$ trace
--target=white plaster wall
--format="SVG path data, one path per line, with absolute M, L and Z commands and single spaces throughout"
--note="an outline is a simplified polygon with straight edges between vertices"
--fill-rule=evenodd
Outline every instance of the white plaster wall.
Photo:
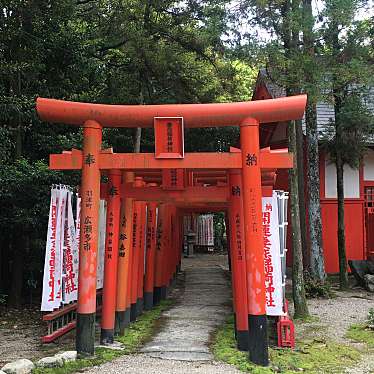
M 373 150 L 369 150 L 367 154 L 365 154 L 364 158 L 363 177 L 365 181 L 374 181 L 374 152 Z
M 344 192 L 345 198 L 360 198 L 359 170 L 350 168 L 348 165 L 344 165 Z M 325 198 L 337 198 L 336 169 L 335 165 L 326 157 L 325 166 Z

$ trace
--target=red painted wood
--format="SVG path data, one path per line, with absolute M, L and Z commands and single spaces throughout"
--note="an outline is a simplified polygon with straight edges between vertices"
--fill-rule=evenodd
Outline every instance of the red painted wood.
M 184 158 L 184 138 L 183 119 L 182 117 L 176 118 L 155 117 L 154 120 L 155 148 L 155 157 L 163 159 L 177 158 Z
M 237 126 L 247 117 L 251 117 L 262 123 L 275 123 L 279 121 L 297 120 L 303 117 L 307 95 L 298 95 L 296 96 L 286 97 L 268 100 L 264 100 L 230 103 L 196 104 L 139 105 L 108 105 L 66 101 L 42 98 L 37 98 L 36 109 L 39 116 L 43 121 L 71 124 L 81 126 L 88 118 L 99 122 L 105 127 L 153 127 L 154 117 L 183 117 L 185 126 L 192 128 L 210 127 Z
M 360 260 L 365 258 L 364 247 L 364 239 L 363 224 L 364 220 L 363 209 L 364 201 L 359 199 L 345 199 L 345 218 L 346 240 L 346 247 L 347 259 Z M 325 255 L 325 264 L 326 272 L 331 273 L 335 273 L 339 272 L 338 250 L 337 241 L 337 203 L 335 199 L 324 199 L 321 202 L 323 233 L 323 239 Z

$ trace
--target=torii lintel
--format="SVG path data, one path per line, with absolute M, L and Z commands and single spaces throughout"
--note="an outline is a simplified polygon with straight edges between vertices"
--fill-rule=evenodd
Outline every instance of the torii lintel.
M 43 98 L 38 98 L 36 108 L 41 119 L 50 122 L 64 123 L 81 126 L 88 120 L 94 120 L 104 127 L 153 127 L 154 117 L 183 117 L 185 126 L 189 128 L 210 127 L 238 126 L 245 118 L 250 117 L 255 119 L 260 123 L 270 123 L 282 121 L 295 120 L 302 118 L 305 108 L 307 95 L 297 95 L 296 96 L 247 102 L 225 103 L 195 104 L 136 105 L 110 105 L 75 102 Z

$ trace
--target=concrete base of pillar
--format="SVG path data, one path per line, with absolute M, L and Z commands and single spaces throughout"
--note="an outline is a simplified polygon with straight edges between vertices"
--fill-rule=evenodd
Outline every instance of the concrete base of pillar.
M 153 308 L 154 298 L 154 293 L 152 292 L 145 292 L 144 295 L 144 309 L 147 310 L 151 310 Z
M 160 293 L 161 299 L 162 300 L 166 299 L 168 291 L 167 288 L 167 286 L 162 286 L 161 289 Z
M 138 298 L 137 301 L 136 306 L 136 310 L 137 316 L 141 315 L 143 313 L 144 309 L 144 299 L 142 298 Z
M 129 325 L 130 321 L 130 308 L 129 308 L 124 311 L 117 311 L 115 315 L 115 335 L 120 335 L 120 336 L 124 335 L 125 329 Z
M 154 290 L 154 297 L 153 301 L 154 305 L 159 305 L 159 304 L 161 300 L 161 287 L 155 287 Z
M 248 351 L 248 348 L 249 334 L 248 330 L 243 330 L 245 331 L 236 331 L 237 348 L 241 351 Z
M 264 366 L 268 366 L 269 362 L 268 351 L 268 344 L 267 323 L 267 319 L 266 315 L 248 315 L 248 321 L 249 331 L 248 336 L 249 338 L 248 343 L 249 357 L 250 361 L 258 365 Z
M 77 313 L 76 336 L 76 347 L 77 353 L 79 357 L 89 357 L 94 355 L 95 331 L 95 313 L 83 314 Z
M 130 322 L 132 322 L 136 320 L 137 316 L 137 303 L 132 303 L 130 309 Z
M 100 344 L 102 345 L 113 344 L 114 340 L 114 329 L 103 329 L 102 327 L 100 335 Z

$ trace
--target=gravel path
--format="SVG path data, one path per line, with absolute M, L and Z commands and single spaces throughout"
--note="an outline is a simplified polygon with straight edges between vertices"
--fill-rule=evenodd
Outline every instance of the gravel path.
M 136 355 L 126 356 L 92 369 L 84 372 L 91 374 L 97 373 L 106 374 L 128 373 L 137 374 L 146 374 L 150 373 L 155 374 L 188 374 L 193 373 L 216 374 L 237 374 L 242 373 L 232 366 L 221 363 L 210 361 L 199 362 L 195 361 L 193 362 L 161 359 L 151 357 L 145 354 L 138 354 Z
M 296 333 L 298 338 L 307 339 L 324 339 L 336 341 L 340 343 L 349 344 L 353 346 L 362 352 L 362 359 L 356 366 L 346 369 L 345 373 L 350 374 L 365 374 L 374 373 L 374 354 L 372 350 L 368 350 L 365 344 L 351 341 L 345 337 L 348 329 L 352 324 L 366 322 L 369 310 L 374 307 L 374 295 L 360 289 L 352 289 L 354 290 L 344 291 L 334 290 L 336 297 L 329 299 L 312 299 L 308 300 L 308 305 L 310 313 L 319 319 L 315 322 L 309 323 L 296 323 Z
M 190 259 L 184 259 L 183 266 L 185 281 L 183 291 L 179 293 L 176 305 L 162 314 L 161 321 L 162 329 L 143 348 L 141 354 L 126 356 L 106 364 L 91 369 L 85 372 L 90 374 L 119 373 L 128 373 L 139 374 L 150 373 L 155 374 L 209 373 L 241 373 L 232 366 L 214 361 L 213 356 L 209 350 L 211 335 L 224 321 L 231 312 L 230 302 L 231 294 L 227 278 L 225 277 L 223 268 L 227 262 L 226 256 L 212 255 L 198 255 Z
M 326 337 L 341 343 L 347 343 L 347 339 L 345 335 L 351 324 L 365 322 L 368 315 L 369 309 L 374 307 L 374 295 L 362 290 L 351 290 L 346 292 L 335 291 L 336 297 L 329 299 L 312 299 L 308 300 L 308 305 L 310 313 L 314 316 L 318 317 L 319 321 L 311 324 L 305 324 L 299 325 L 297 331 L 303 333 L 304 329 L 308 329 L 308 333 L 309 337 Z M 316 329 L 309 331 L 314 325 Z

